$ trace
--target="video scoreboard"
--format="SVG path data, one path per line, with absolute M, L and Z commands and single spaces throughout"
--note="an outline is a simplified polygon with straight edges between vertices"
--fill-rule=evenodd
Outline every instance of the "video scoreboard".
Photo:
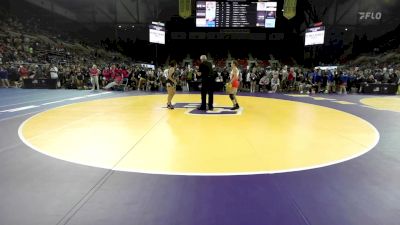
M 271 1 L 264 1 L 260 2 L 252 1 L 228 1 L 196 1 L 196 27 L 223 28 L 245 28 L 252 27 L 275 28 L 277 9 L 277 2 Z

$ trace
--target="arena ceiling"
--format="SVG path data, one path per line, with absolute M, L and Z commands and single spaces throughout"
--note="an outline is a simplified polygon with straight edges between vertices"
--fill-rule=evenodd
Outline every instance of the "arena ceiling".
M 169 20 L 172 15 L 178 14 L 178 0 L 38 0 L 27 0 L 25 1 L 49 10 L 54 11 L 59 14 L 80 22 L 93 23 L 117 23 L 144 24 L 155 20 L 162 21 Z
M 35 5 L 82 23 L 108 23 L 145 24 L 154 21 L 168 21 L 174 15 L 178 15 L 178 0 L 7 0 L 12 4 L 16 5 L 28 2 Z M 398 12 L 400 8 L 400 1 L 394 0 L 298 0 L 298 5 L 308 3 L 314 8 L 316 13 L 325 23 L 329 24 L 356 25 L 360 22 L 357 18 L 360 12 L 368 11 L 373 12 L 382 12 L 384 15 L 384 23 L 398 23 L 399 19 Z
M 89 28 L 94 28 L 98 24 L 111 24 L 118 25 L 123 24 L 139 27 L 146 27 L 152 21 L 159 21 L 166 22 L 172 19 L 171 17 L 178 14 L 179 0 L 8 0 L 11 9 L 16 12 L 27 3 L 34 5 L 77 22 Z M 400 1 L 396 0 L 298 0 L 298 14 L 306 12 L 300 12 L 305 8 L 299 6 L 309 5 L 311 9 L 308 13 L 314 13 L 314 17 L 309 19 L 307 26 L 312 22 L 319 20 L 324 22 L 331 29 L 346 30 L 362 33 L 366 33 L 371 38 L 382 35 L 386 32 L 393 30 L 400 24 L 400 16 L 397 15 L 400 8 Z M 360 12 L 365 12 L 382 13 L 382 20 L 360 20 Z

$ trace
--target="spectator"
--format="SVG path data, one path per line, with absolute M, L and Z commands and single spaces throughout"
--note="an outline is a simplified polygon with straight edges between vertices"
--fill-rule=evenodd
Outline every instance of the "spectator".
M 142 68 L 139 73 L 139 79 L 138 86 L 138 90 L 145 90 L 146 86 L 145 84 L 147 83 L 147 74 L 145 70 L 143 69 L 145 68 Z
M 267 91 L 268 89 L 268 85 L 270 84 L 270 80 L 268 76 L 267 77 L 267 73 L 264 73 L 264 74 L 260 80 L 259 83 L 260 87 L 260 91 Z
M 377 83 L 377 81 L 374 77 L 373 75 L 370 75 L 366 81 L 368 84 L 373 84 Z
M 109 90 L 114 87 L 118 85 L 121 85 L 123 80 L 123 78 L 121 72 L 117 69 L 113 70 L 115 71 L 114 74 L 113 81 L 107 84 L 103 89 L 108 90 Z
M 327 73 L 327 82 L 326 89 L 325 93 L 334 93 L 336 92 L 336 88 L 334 76 L 333 72 L 330 69 Z
M 274 71 L 273 74 L 273 76 L 271 80 L 271 93 L 276 93 L 280 85 L 279 73 L 278 71 Z
M 397 82 L 398 88 L 397 95 L 400 95 L 400 71 L 396 70 L 396 72 L 395 72 L 397 76 Z
M 251 72 L 250 73 L 250 93 L 254 93 L 256 89 L 257 79 L 256 68 L 253 68 Z
M 317 68 L 312 74 L 312 79 L 313 87 L 313 91 L 314 89 L 316 93 L 319 93 L 321 89 L 321 85 L 323 80 L 322 81 L 322 76 L 321 72 L 319 68 Z
M 56 65 L 52 65 L 50 68 L 50 78 L 53 79 L 57 79 L 57 86 L 58 88 L 61 87 L 60 82 L 58 79 L 59 78 L 58 75 L 58 69 Z
M 340 76 L 340 82 L 339 93 L 342 94 L 347 94 L 347 85 L 349 77 L 348 76 L 347 71 L 343 72 L 342 73 Z
M 299 72 L 298 76 L 296 76 L 296 82 L 298 85 L 298 89 L 300 94 L 303 94 L 304 92 L 305 85 L 306 81 L 304 76 L 303 73 Z
M 35 77 L 38 79 L 46 78 L 45 77 L 41 66 L 37 65 L 35 65 Z
M 217 82 L 223 82 L 223 78 L 221 74 L 221 72 L 217 72 L 216 81 Z
M 23 65 L 21 65 L 18 71 L 21 79 L 27 79 L 29 75 L 29 70 Z
M 295 72 L 293 67 L 291 67 L 289 71 L 288 78 L 288 88 L 289 90 L 293 90 L 295 82 L 296 74 L 296 72 Z
M 0 66 L 0 77 L 2 84 L 3 87 L 8 88 L 10 87 L 10 84 L 8 78 L 9 80 L 8 75 L 8 71 L 2 66 Z
M 367 83 L 366 82 L 366 81 L 363 71 L 360 71 L 357 75 L 355 82 L 355 86 L 360 94 L 361 93 L 362 93 L 363 88 L 363 84 Z
M 99 84 L 99 77 L 100 71 L 97 67 L 96 65 L 93 65 L 89 72 L 90 74 L 92 87 L 92 91 L 94 91 L 96 88 L 96 86 L 98 91 L 100 89 Z
M 111 71 L 109 67 L 107 66 L 103 69 L 102 74 L 102 78 L 104 79 L 101 79 L 102 84 L 103 88 L 111 79 Z
M 82 69 L 78 66 L 75 71 L 76 81 L 76 85 L 78 89 L 82 89 L 83 87 L 84 76 L 82 72 Z

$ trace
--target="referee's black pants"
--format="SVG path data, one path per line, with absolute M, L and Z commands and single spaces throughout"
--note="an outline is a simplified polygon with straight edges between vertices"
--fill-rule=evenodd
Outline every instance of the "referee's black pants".
M 206 103 L 207 93 L 208 95 L 208 109 L 213 109 L 213 100 L 214 90 L 214 86 L 213 82 L 204 82 L 202 83 L 201 94 L 201 107 L 202 109 L 206 109 L 207 101 Z

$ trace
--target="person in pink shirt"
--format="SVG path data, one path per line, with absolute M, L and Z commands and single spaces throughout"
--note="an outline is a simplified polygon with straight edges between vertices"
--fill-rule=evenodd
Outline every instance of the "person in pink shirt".
M 99 85 L 99 77 L 100 71 L 97 67 L 96 65 L 93 65 L 91 69 L 89 69 L 89 73 L 91 78 L 92 88 L 92 90 L 95 90 L 96 85 L 97 86 L 97 90 L 101 89 L 100 88 Z
M 112 65 L 115 67 L 113 68 L 111 68 L 112 73 L 111 71 L 113 81 L 107 84 L 104 88 L 106 90 L 108 90 L 117 85 L 120 85 L 122 83 L 123 77 L 123 76 L 120 69 L 116 69 L 115 66 L 116 65 Z
M 25 79 L 27 79 L 29 75 L 29 70 L 25 67 L 22 65 L 21 65 L 18 71 L 20 76 L 20 78 Z
M 125 67 L 122 67 L 121 71 L 120 72 L 122 76 L 123 79 L 129 78 L 129 73 Z
M 102 86 L 104 87 L 106 83 L 108 83 L 110 81 L 111 77 L 111 72 L 109 67 L 108 66 L 104 68 L 102 72 L 103 79 L 102 80 Z
M 288 84 L 289 90 L 292 90 L 294 87 L 295 77 L 296 79 L 296 74 L 293 67 L 291 68 L 290 69 L 288 76 Z
M 120 66 L 118 65 L 115 69 L 115 71 L 113 75 L 115 76 L 111 78 L 115 79 L 117 77 L 122 76 L 122 70 Z
M 110 75 L 109 74 L 110 80 L 109 80 L 110 82 L 112 78 L 113 80 L 116 75 L 117 71 L 116 65 L 114 64 L 113 64 L 110 69 L 109 71 Z

